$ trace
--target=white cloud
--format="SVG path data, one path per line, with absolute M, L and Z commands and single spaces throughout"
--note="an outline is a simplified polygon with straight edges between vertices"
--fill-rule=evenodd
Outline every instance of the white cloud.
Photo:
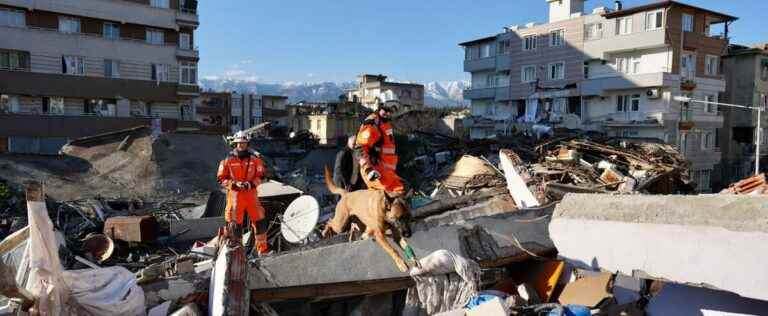
M 248 59 L 246 60 L 239 61 L 241 62 L 239 63 L 244 65 L 247 64 L 253 64 L 254 62 L 253 60 Z

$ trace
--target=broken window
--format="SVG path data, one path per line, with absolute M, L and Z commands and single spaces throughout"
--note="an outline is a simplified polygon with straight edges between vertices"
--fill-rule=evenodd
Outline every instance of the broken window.
M 734 141 L 741 143 L 753 143 L 754 141 L 753 137 L 754 133 L 754 129 L 751 127 L 734 127 L 732 130 L 732 137 Z
M 62 56 L 62 73 L 66 74 L 79 75 L 85 75 L 85 68 L 84 57 L 80 56 Z

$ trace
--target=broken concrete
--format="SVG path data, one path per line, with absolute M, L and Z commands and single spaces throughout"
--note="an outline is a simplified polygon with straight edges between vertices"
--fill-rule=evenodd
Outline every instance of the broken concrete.
M 436 226 L 426 225 L 416 225 L 409 243 L 414 249 L 417 257 L 422 257 L 431 253 L 436 249 L 445 249 L 467 258 L 479 261 L 483 266 L 500 266 L 554 250 L 547 234 L 548 216 L 552 209 L 530 209 L 464 219 L 452 224 Z M 341 243 L 269 257 L 260 260 L 257 267 L 251 268 L 250 285 L 251 290 L 267 291 L 283 287 L 295 287 L 298 291 L 302 287 L 327 284 L 337 284 L 345 282 L 374 282 L 407 278 L 409 274 L 399 272 L 392 260 L 373 240 L 362 240 L 349 243 Z M 406 287 L 411 283 L 403 283 L 401 289 Z M 473 211 L 472 206 L 465 211 Z
M 702 285 L 733 292 L 745 297 L 768 300 L 768 276 L 765 272 L 765 264 L 768 260 L 768 252 L 763 251 L 768 241 L 768 199 L 763 197 L 714 195 L 704 196 L 627 196 L 588 194 L 568 194 L 557 207 L 549 227 L 550 236 L 557 247 L 559 254 L 578 266 L 604 269 L 632 275 L 635 270 L 639 270 L 654 278 L 661 278 L 675 282 Z

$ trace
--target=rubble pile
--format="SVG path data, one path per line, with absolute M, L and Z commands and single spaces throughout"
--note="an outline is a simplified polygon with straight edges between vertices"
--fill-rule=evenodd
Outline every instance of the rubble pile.
M 727 188 L 723 189 L 720 193 L 721 194 L 753 195 L 768 194 L 768 185 L 765 174 L 756 175 L 739 181 L 732 184 Z

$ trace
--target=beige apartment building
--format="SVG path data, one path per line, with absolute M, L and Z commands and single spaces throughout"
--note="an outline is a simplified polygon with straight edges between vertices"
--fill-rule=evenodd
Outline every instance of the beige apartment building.
M 376 98 L 387 91 L 391 91 L 396 96 L 403 108 L 399 110 L 418 109 L 424 108 L 424 86 L 420 84 L 392 82 L 386 80 L 388 76 L 380 75 L 363 74 L 357 77 L 358 87 L 354 90 L 348 92 L 347 99 L 353 102 L 359 102 L 364 106 L 372 110 L 376 108 Z
M 153 119 L 177 121 L 169 125 L 182 126 L 195 120 L 193 100 L 199 95 L 197 76 L 198 51 L 195 46 L 194 33 L 200 22 L 196 10 L 197 0 L 0 0 L 0 104 L 0 136 L 8 140 L 7 150 L 33 152 L 42 147 L 52 148 L 70 138 L 132 126 L 140 122 L 147 124 Z
M 692 164 L 692 174 L 699 186 L 699 191 L 709 191 L 712 172 L 721 159 L 715 138 L 724 121 L 717 107 L 675 102 L 674 96 L 689 96 L 699 100 L 716 101 L 726 86 L 720 67 L 720 56 L 725 54 L 728 44 L 728 26 L 736 17 L 675 1 L 660 1 L 625 9 L 619 1 L 613 8 L 599 7 L 586 14 L 583 0 L 545 0 L 550 7 L 548 23 L 506 27 L 497 35 L 462 43 L 466 54 L 463 68 L 472 75 L 472 86 L 463 95 L 472 101 L 472 117 L 467 123 L 472 139 L 508 133 L 514 128 L 525 129 L 536 123 L 559 127 L 602 131 L 614 136 L 633 138 L 655 138 L 679 146 L 683 154 Z

